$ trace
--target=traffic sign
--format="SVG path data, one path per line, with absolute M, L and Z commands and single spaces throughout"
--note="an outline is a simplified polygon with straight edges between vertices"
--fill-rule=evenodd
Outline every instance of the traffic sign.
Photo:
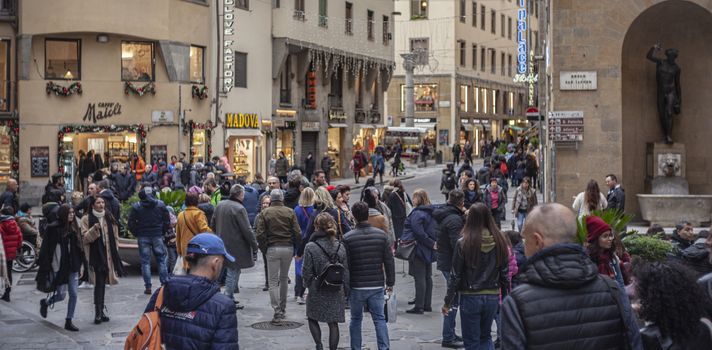
M 528 107 L 526 111 L 526 116 L 528 121 L 543 121 L 543 117 L 539 112 L 538 108 L 534 107 Z

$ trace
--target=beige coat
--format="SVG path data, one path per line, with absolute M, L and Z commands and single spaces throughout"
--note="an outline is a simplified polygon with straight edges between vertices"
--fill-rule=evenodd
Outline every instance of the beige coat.
M 87 214 L 82 217 L 81 224 L 81 233 L 84 253 L 88 262 L 90 259 L 90 244 L 96 240 L 101 234 L 105 244 L 107 260 L 107 265 L 109 270 L 107 280 L 106 282 L 111 285 L 115 285 L 118 284 L 118 276 L 114 268 L 112 261 L 112 254 L 109 242 L 107 221 L 103 218 L 99 219 L 102 229 L 101 231 L 89 227 L 89 214 Z M 96 284 L 95 279 L 94 272 L 91 266 L 88 263 L 89 271 L 89 280 L 91 284 Z M 118 248 L 119 237 L 118 234 L 119 230 L 118 226 L 114 223 L 113 228 L 114 237 Z

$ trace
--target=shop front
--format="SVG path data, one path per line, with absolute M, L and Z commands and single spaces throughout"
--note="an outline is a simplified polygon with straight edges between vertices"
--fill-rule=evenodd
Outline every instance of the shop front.
M 214 125 L 211 120 L 206 123 L 197 123 L 192 120 L 191 119 L 183 130 L 189 134 L 190 146 L 189 160 L 191 164 L 199 163 L 204 164 L 210 160 L 212 155 L 212 140 Z
M 259 164 L 262 145 L 262 141 L 261 122 L 258 114 L 236 113 L 227 113 L 225 118 L 226 144 L 226 154 L 235 176 L 245 177 L 249 183 L 253 180 Z
M 342 158 L 346 159 L 347 156 L 350 161 L 351 155 L 343 155 L 344 146 L 344 142 L 346 138 L 346 132 L 348 127 L 346 114 L 341 110 L 331 110 L 329 116 L 329 123 L 327 139 L 327 153 L 333 162 L 332 172 L 330 178 L 338 178 L 344 176 L 342 172 L 347 161 L 342 162 Z
M 290 166 L 295 164 L 295 161 L 298 161 L 296 157 L 296 138 L 295 131 L 297 128 L 296 111 L 292 109 L 277 109 L 274 121 L 274 144 L 273 146 L 275 158 L 278 158 L 280 153 L 284 152 L 285 156 L 289 162 Z

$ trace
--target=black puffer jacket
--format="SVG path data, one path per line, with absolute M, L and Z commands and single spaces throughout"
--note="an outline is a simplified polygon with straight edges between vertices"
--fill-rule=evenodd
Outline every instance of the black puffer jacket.
M 433 216 L 438 224 L 437 249 L 437 270 L 450 273 L 452 266 L 452 259 L 455 246 L 460 237 L 461 231 L 464 225 L 464 219 L 463 212 L 458 208 L 449 204 L 445 206 L 434 211 Z
M 530 258 L 519 276 L 520 285 L 511 292 L 509 297 L 505 299 L 502 308 L 503 349 L 574 349 L 579 350 L 596 349 L 627 349 L 626 340 L 630 338 L 632 328 L 637 338 L 637 344 L 632 347 L 636 349 L 640 348 L 640 337 L 636 326 L 631 323 L 630 315 L 617 306 L 621 300 L 615 282 L 607 281 L 598 272 L 597 266 L 588 258 L 580 246 L 572 244 L 559 244 L 542 250 Z M 630 344 L 636 344 L 636 340 L 629 340 Z
M 367 223 L 358 223 L 355 229 L 347 233 L 343 240 L 347 250 L 349 263 L 350 283 L 350 288 L 369 288 L 374 287 L 393 286 L 395 282 L 395 268 L 393 255 L 387 241 L 387 235 L 381 230 L 373 227 Z

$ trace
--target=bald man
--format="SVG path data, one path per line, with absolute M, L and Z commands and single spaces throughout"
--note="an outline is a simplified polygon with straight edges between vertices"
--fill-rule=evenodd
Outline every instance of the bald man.
M 631 312 L 628 298 L 612 279 L 599 274 L 597 266 L 592 262 L 579 244 L 575 243 L 577 228 L 575 214 L 568 208 L 559 204 L 543 204 L 534 208 L 527 218 L 523 231 L 525 243 L 525 253 L 528 259 L 523 271 L 519 271 L 520 285 L 511 292 L 502 304 L 502 349 L 574 349 L 579 350 L 612 349 L 643 349 L 637 326 Z
M 9 179 L 6 186 L 4 193 L 0 197 L 0 207 L 9 207 L 13 209 L 13 213 L 17 213 L 19 206 L 19 202 L 17 196 L 18 182 L 14 179 Z

